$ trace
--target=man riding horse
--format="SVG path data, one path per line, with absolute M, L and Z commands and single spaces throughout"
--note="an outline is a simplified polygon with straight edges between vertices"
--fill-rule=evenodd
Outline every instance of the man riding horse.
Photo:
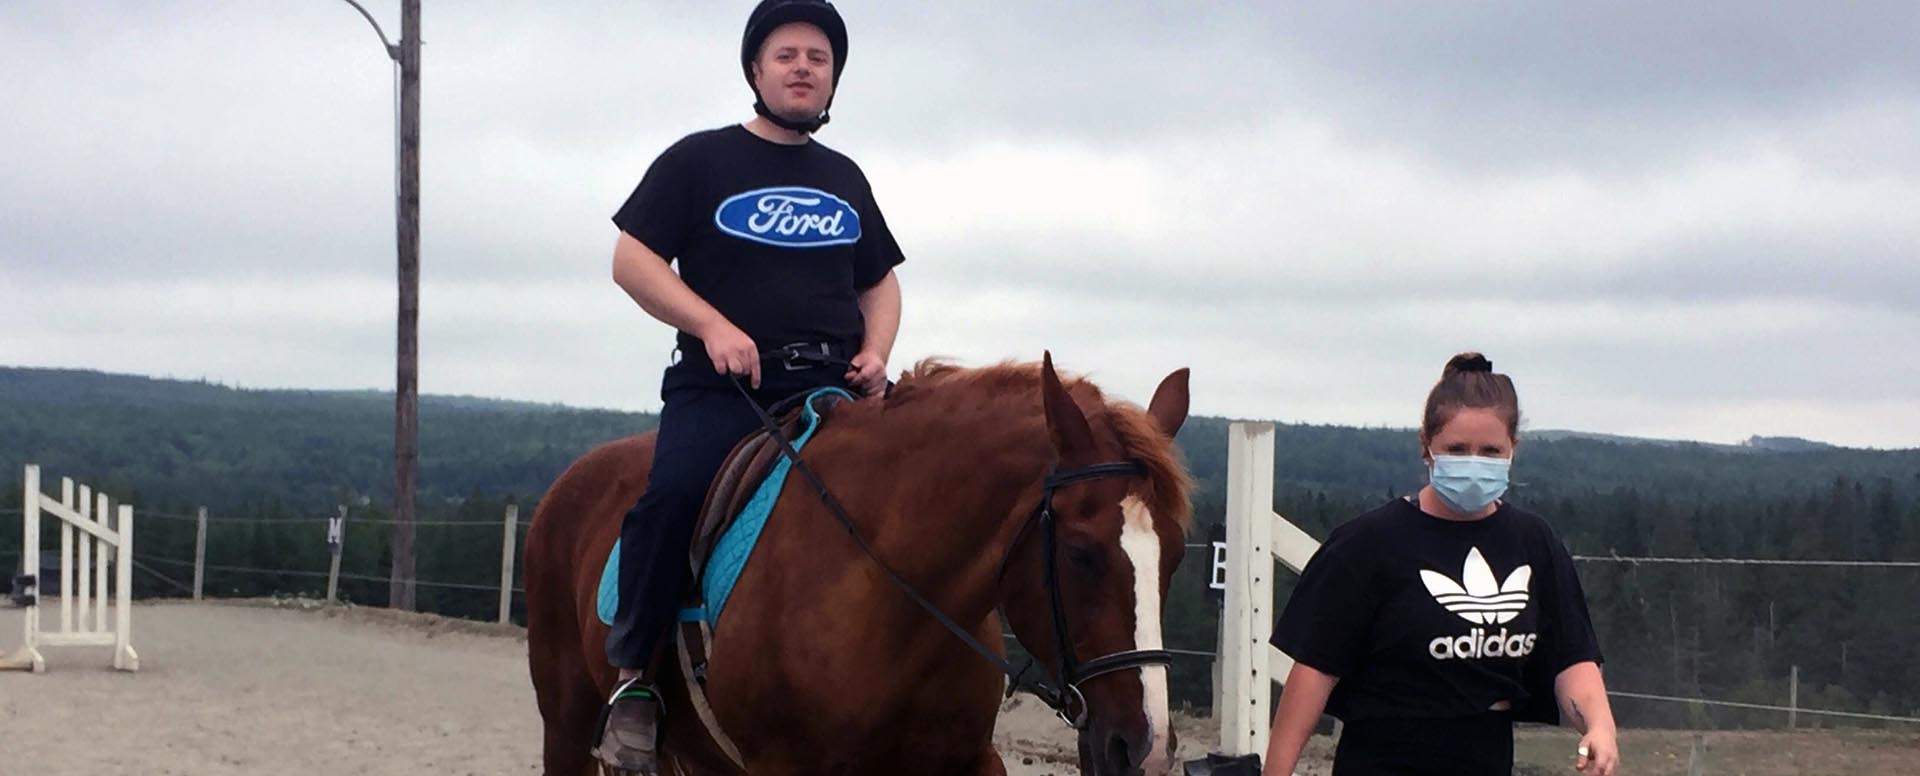
M 656 750 L 662 771 L 689 776 L 897 776 L 1007 776 L 991 737 L 1004 689 L 1022 690 L 1055 709 L 1077 733 L 1084 776 L 1169 776 L 1177 744 L 1168 714 L 1168 654 L 1161 631 L 1163 605 L 1191 518 L 1188 478 L 1173 442 L 1189 407 L 1186 370 L 1167 375 L 1145 408 L 1105 396 L 1090 380 L 1056 373 L 1046 359 L 971 369 L 925 361 L 903 374 L 884 400 L 841 403 L 807 416 L 803 452 L 775 454 L 793 463 L 791 479 L 777 465 L 760 488 L 735 468 L 715 490 L 717 508 L 740 515 L 720 536 L 679 632 L 656 669 L 666 715 Z M 627 508 L 644 491 L 657 436 L 648 434 L 607 442 L 582 455 L 546 490 L 528 530 L 524 567 L 529 671 L 544 725 L 543 772 L 549 776 L 587 776 L 602 701 L 620 682 L 603 649 L 612 615 L 604 571 Z M 741 448 L 749 461 L 766 461 L 774 432 Z M 1016 635 L 1033 662 L 1008 660 L 1004 642 Z M 748 555 L 719 552 L 744 535 L 756 536 Z M 758 511 L 740 508 L 742 487 L 754 490 Z
M 900 290 L 892 268 L 904 258 L 861 170 L 852 160 L 812 139 L 825 123 L 847 55 L 846 26 L 826 0 L 763 0 L 749 16 L 739 54 L 744 76 L 756 94 L 755 116 L 746 122 L 687 135 L 657 157 L 613 220 L 620 230 L 613 257 L 613 279 L 646 313 L 676 329 L 678 358 L 662 377 L 660 425 L 646 490 L 622 521 L 618 575 L 621 601 L 605 647 L 608 660 L 621 671 L 594 754 L 613 769 L 656 774 L 661 700 L 651 672 L 687 583 L 686 559 L 694 522 L 712 479 L 732 446 L 759 425 L 756 414 L 728 381 L 747 381 L 752 399 L 764 407 L 795 393 L 823 386 L 845 386 L 870 395 L 882 390 L 900 316 Z

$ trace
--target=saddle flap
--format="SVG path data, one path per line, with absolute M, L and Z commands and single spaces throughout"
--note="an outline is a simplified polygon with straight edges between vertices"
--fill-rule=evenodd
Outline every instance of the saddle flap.
M 710 487 L 689 547 L 689 565 L 694 581 L 703 579 L 714 550 L 727 531 L 742 514 L 782 458 L 781 445 L 764 429 L 759 429 L 741 441 L 728 456 Z M 798 445 L 809 436 L 811 430 L 824 421 L 838 402 L 851 399 L 851 395 L 839 389 L 819 389 L 783 400 L 772 409 L 782 436 Z M 690 597 L 700 596 L 700 584 L 689 588 Z M 689 600 L 690 607 L 698 607 L 701 601 Z
M 765 430 L 757 430 L 741 441 L 729 455 L 711 486 L 695 528 L 689 550 L 689 561 L 693 579 L 700 579 L 704 573 L 706 563 L 719 539 L 770 472 L 779 455 L 779 446 Z M 782 431 L 790 437 L 798 425 L 797 416 L 782 419 Z

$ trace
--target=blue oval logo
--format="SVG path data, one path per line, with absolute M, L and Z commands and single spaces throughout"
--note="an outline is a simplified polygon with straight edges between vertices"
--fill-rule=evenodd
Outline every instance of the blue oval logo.
M 744 192 L 728 198 L 716 210 L 714 218 L 717 228 L 730 235 L 774 246 L 799 248 L 851 244 L 860 240 L 861 230 L 858 212 L 845 201 L 829 193 L 806 187 L 773 187 Z

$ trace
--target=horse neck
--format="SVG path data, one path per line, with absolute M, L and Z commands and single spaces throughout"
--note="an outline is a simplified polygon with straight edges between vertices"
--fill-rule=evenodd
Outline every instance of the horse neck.
M 822 452 L 822 463 L 847 474 L 836 476 L 823 469 L 822 476 L 838 492 L 837 482 L 863 482 L 843 499 L 859 531 L 871 541 L 877 554 L 930 597 L 954 607 L 954 616 L 984 614 L 994 606 L 995 571 L 1034 505 L 1024 500 L 1037 498 L 1037 486 L 1054 458 L 1043 421 L 1037 411 L 1025 416 L 1009 413 L 960 421 L 950 413 L 921 413 L 909 418 L 880 418 L 871 427 L 845 429 L 844 444 Z

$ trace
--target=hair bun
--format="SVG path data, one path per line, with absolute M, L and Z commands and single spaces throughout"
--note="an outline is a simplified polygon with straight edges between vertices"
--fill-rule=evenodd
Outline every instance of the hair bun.
M 1451 374 L 1457 372 L 1492 372 L 1492 363 L 1479 352 L 1465 352 L 1455 356 L 1446 364 L 1443 374 Z

